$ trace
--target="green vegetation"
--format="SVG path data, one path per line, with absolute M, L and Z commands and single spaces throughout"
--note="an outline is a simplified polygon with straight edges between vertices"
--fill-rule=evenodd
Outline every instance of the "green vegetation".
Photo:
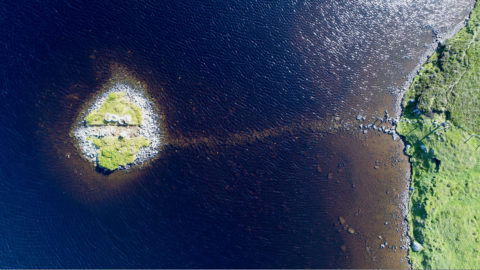
M 126 125 L 142 125 L 142 118 L 141 109 L 133 103 L 129 101 L 124 92 L 112 92 L 98 110 L 95 110 L 86 116 L 86 122 L 87 126 L 117 125 L 123 124 Z M 114 120 L 112 121 L 106 121 L 106 118 L 108 118 L 108 114 L 117 116 L 122 117 L 128 117 L 128 121 L 123 122 Z
M 411 147 L 406 149 L 412 164 L 412 192 L 410 201 L 409 234 L 412 239 L 422 245 L 423 249 L 416 251 L 410 250 L 409 255 L 413 268 L 480 268 L 480 135 L 480 90 L 480 42 L 478 34 L 480 30 L 480 7 L 477 3 L 465 28 L 443 44 L 422 68 L 405 95 L 404 102 L 404 113 L 397 129 Z
M 147 147 L 150 143 L 150 141 L 144 137 L 125 138 L 119 137 L 109 136 L 98 138 L 94 137 L 90 138 L 93 142 L 96 147 L 99 148 L 98 161 L 98 165 L 103 168 L 110 170 L 115 170 L 120 166 L 124 166 L 135 161 L 136 154 L 137 154 L 141 147 Z
M 142 125 L 142 114 L 141 110 L 137 105 L 130 101 L 124 92 L 113 92 L 108 95 L 105 101 L 98 110 L 95 110 L 86 116 L 86 122 L 87 126 L 97 126 L 100 130 L 102 126 L 110 126 L 110 132 L 113 127 L 114 130 L 113 134 L 120 134 L 120 136 L 111 136 L 95 135 L 89 138 L 98 150 L 97 162 L 98 166 L 111 171 L 118 169 L 120 167 L 134 162 L 137 154 L 142 147 L 146 147 L 150 145 L 150 141 L 146 138 L 142 136 L 134 137 L 129 137 L 128 132 L 122 136 L 122 129 L 126 130 L 134 128 L 133 126 Z

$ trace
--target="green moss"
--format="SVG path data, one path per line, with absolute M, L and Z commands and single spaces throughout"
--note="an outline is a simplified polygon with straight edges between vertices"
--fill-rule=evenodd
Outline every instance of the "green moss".
M 480 30 L 480 7 L 477 2 L 466 27 L 440 47 L 424 66 L 408 90 L 404 99 L 404 113 L 397 129 L 411 147 L 407 150 L 412 166 L 412 185 L 414 189 L 410 197 L 409 234 L 413 241 L 419 242 L 424 248 L 418 252 L 410 250 L 409 255 L 413 268 L 480 268 L 480 138 L 472 135 L 480 133 L 480 41 L 477 34 Z
M 107 136 L 102 138 L 91 138 L 95 146 L 99 149 L 98 160 L 98 165 L 103 168 L 110 170 L 114 170 L 118 168 L 134 162 L 137 154 L 140 148 L 149 146 L 150 141 L 144 137 L 127 138 L 123 138 L 111 136 Z
M 86 122 L 87 126 L 117 125 L 119 123 L 105 121 L 105 116 L 107 113 L 122 116 L 130 115 L 131 121 L 128 125 L 142 125 L 142 117 L 141 110 L 138 106 L 133 103 L 129 101 L 124 92 L 112 92 L 98 110 L 95 110 L 86 116 Z

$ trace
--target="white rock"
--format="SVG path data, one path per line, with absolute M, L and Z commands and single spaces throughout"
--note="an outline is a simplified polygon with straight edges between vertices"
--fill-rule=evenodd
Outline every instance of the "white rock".
M 422 144 L 420 147 L 426 154 L 428 152 L 426 146 Z
M 117 122 L 119 118 L 118 115 L 114 114 L 111 114 L 111 118 L 110 116 L 111 121 L 116 122 Z
M 412 245 L 412 249 L 414 252 L 418 252 L 422 250 L 423 248 L 423 246 L 419 243 L 415 241 L 414 241 Z
M 128 114 L 124 116 L 124 119 L 127 124 L 130 124 L 132 122 L 132 118 L 130 114 L 129 116 Z

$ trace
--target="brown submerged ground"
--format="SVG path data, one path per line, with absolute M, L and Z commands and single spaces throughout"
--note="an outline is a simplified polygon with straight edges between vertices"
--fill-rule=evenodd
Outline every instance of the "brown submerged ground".
M 97 72 L 95 79 L 91 84 L 80 84 L 71 86 L 59 97 L 63 106 L 52 109 L 40 124 L 47 133 L 42 133 L 46 152 L 53 153 L 44 159 L 50 177 L 60 183 L 59 187 L 64 194 L 89 205 L 96 207 L 137 196 L 146 188 L 155 189 L 163 182 L 159 171 L 166 171 L 169 166 L 169 160 L 184 153 L 203 151 L 213 156 L 218 155 L 232 147 L 248 149 L 249 145 L 275 138 L 301 143 L 306 143 L 324 153 L 326 146 L 329 156 L 317 156 L 313 153 L 304 153 L 314 159 L 308 158 L 304 166 L 313 167 L 315 174 L 311 180 L 319 181 L 317 203 L 321 204 L 320 211 L 327 211 L 331 219 L 331 224 L 342 237 L 343 243 L 334 247 L 338 265 L 361 267 L 379 267 L 402 268 L 408 267 L 405 250 L 400 250 L 404 236 L 402 226 L 403 217 L 400 207 L 404 198 L 400 195 L 407 187 L 407 181 L 393 181 L 393 179 L 405 179 L 405 175 L 408 170 L 408 164 L 400 154 L 402 150 L 401 142 L 392 143 L 391 136 L 384 135 L 362 134 L 356 129 L 357 122 L 353 119 L 314 118 L 302 117 L 295 123 L 262 130 L 250 130 L 225 136 L 196 136 L 185 133 L 179 133 L 175 128 L 175 119 L 169 119 L 168 113 L 176 109 L 166 103 L 162 84 L 153 83 L 141 76 L 134 76 L 146 82 L 144 86 L 148 89 L 156 89 L 154 99 L 164 113 L 167 143 L 166 147 L 156 160 L 140 168 L 127 171 L 117 171 L 108 175 L 100 174 L 82 157 L 74 146 L 73 139 L 69 134 L 72 123 L 61 119 L 75 119 L 80 111 L 84 111 L 86 102 L 96 92 L 91 85 L 102 85 L 112 73 Z M 113 67 L 114 74 L 121 74 L 126 70 L 107 61 L 95 61 L 98 70 Z M 381 249 L 379 245 L 388 241 L 387 248 Z M 397 158 L 392 159 L 392 153 L 397 153 Z M 153 165 L 156 169 L 151 171 Z
M 195 158 L 210 159 L 221 164 L 226 157 L 240 149 L 244 152 L 253 146 L 260 144 L 270 145 L 269 159 L 276 160 L 281 151 L 274 146 L 289 143 L 295 153 L 299 146 L 299 163 L 297 179 L 275 179 L 284 182 L 314 183 L 315 197 L 307 207 L 314 207 L 318 213 L 327 213 L 330 218 L 329 222 L 339 235 L 341 242 L 332 247 L 331 267 L 380 268 L 408 268 L 406 249 L 400 249 L 406 244 L 404 216 L 405 196 L 408 186 L 409 165 L 403 153 L 403 145 L 401 141 L 392 142 L 392 137 L 371 132 L 365 135 L 360 132 L 355 119 L 356 111 L 348 111 L 336 114 L 341 118 L 336 120 L 333 116 L 321 116 L 299 115 L 294 122 L 283 123 L 262 129 L 245 127 L 244 131 L 225 134 L 217 130 L 190 130 L 182 125 L 182 114 L 194 113 L 201 105 L 182 100 L 174 100 L 176 91 L 183 88 L 185 79 L 179 75 L 177 82 L 170 82 L 162 76 L 162 72 L 144 65 L 133 56 L 122 57 L 95 52 L 91 53 L 91 65 L 85 71 L 94 73 L 79 79 L 77 84 L 71 85 L 70 79 L 65 79 L 63 84 L 45 93 L 44 99 L 38 103 L 41 114 L 39 134 L 46 157 L 42 160 L 48 177 L 59 183 L 59 192 L 92 207 L 100 207 L 104 204 L 110 205 L 139 196 L 147 190 L 156 193 L 173 192 L 178 184 L 166 183 L 174 161 L 183 156 L 191 156 L 194 162 Z M 107 84 L 113 73 L 141 83 L 159 107 L 164 121 L 166 145 L 156 160 L 139 168 L 126 171 L 117 171 L 108 175 L 99 174 L 78 152 L 70 133 L 73 122 L 66 121 L 77 117 L 101 87 Z M 395 107 L 395 98 L 386 93 L 373 98 L 375 104 L 362 113 L 368 117 L 382 115 L 383 110 Z M 248 166 L 233 160 L 232 167 L 223 169 L 248 173 Z M 250 178 L 258 183 L 273 181 L 257 171 Z M 208 89 L 203 81 L 188 82 L 188 88 Z M 364 103 L 363 97 L 353 95 L 347 98 L 351 104 Z M 312 240 L 328 237 L 319 232 L 312 232 Z M 406 70 L 410 70 L 417 62 L 406 63 Z M 230 184 L 221 189 L 227 191 L 234 189 L 234 185 Z M 305 263 L 305 267 L 319 265 L 311 258 L 312 264 Z M 399 78 L 396 82 L 400 86 L 405 81 Z M 266 189 L 261 196 L 271 196 Z M 123 64 L 114 64 L 119 58 Z M 128 72 L 121 66 L 129 66 Z M 315 250 L 310 251 L 315 259 Z M 253 160 L 262 159 L 254 155 Z M 311 174 L 299 173 L 304 170 Z

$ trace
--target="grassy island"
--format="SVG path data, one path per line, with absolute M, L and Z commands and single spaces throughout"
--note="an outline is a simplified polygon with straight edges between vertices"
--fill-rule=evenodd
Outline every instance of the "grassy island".
M 91 112 L 85 117 L 86 126 L 96 130 L 88 139 L 93 142 L 97 150 L 97 162 L 98 166 L 107 170 L 112 171 L 117 169 L 122 166 L 133 163 L 140 148 L 150 146 L 150 140 L 142 136 L 139 136 L 136 128 L 142 124 L 142 111 L 137 105 L 130 101 L 125 92 L 111 92 L 98 109 Z
M 423 66 L 405 94 L 403 105 L 404 111 L 397 129 L 407 143 L 406 153 L 411 157 L 412 175 L 409 221 L 409 234 L 412 240 L 412 246 L 409 255 L 413 268 L 463 268 L 480 269 L 480 33 L 480 7 L 477 2 L 466 26 L 453 37 L 442 44 Z

